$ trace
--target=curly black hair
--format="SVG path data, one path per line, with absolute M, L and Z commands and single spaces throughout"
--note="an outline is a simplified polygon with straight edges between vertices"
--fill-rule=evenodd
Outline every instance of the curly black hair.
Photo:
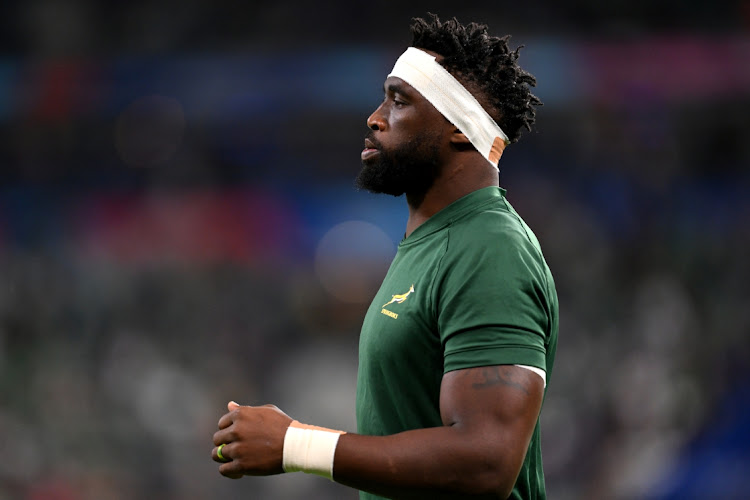
M 517 142 L 524 128 L 530 130 L 536 119 L 535 107 L 543 105 L 541 101 L 529 88 L 536 85 L 536 78 L 516 64 L 521 46 L 512 51 L 508 45 L 509 35 L 498 37 L 488 35 L 488 26 L 472 22 L 464 27 L 456 18 L 441 23 L 437 15 L 429 13 L 430 20 L 414 18 L 410 27 L 413 38 L 412 47 L 437 52 L 443 59 L 439 61 L 448 71 L 470 90 L 507 135 L 511 142 Z

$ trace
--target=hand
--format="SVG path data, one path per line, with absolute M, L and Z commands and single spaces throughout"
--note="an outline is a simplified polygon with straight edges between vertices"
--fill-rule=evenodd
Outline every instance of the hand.
M 219 430 L 213 436 L 214 447 L 212 451 L 212 459 L 223 464 L 219 467 L 219 472 L 226 477 L 237 479 L 245 475 L 261 476 L 283 473 L 282 462 L 284 437 L 293 419 L 271 404 L 258 407 L 241 406 L 231 401 L 227 406 L 229 412 L 221 417 L 218 423 Z M 220 444 L 226 445 L 222 448 L 222 456 L 227 460 L 221 461 L 216 453 Z

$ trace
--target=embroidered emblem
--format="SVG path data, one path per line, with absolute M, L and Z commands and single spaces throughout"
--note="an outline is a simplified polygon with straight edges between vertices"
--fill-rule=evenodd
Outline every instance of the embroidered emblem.
M 415 292 L 413 283 L 410 288 L 406 293 L 400 294 L 396 294 L 392 295 L 392 299 L 382 306 L 381 313 L 386 315 L 397 320 L 398 314 L 384 308 L 387 306 L 394 303 L 400 304 L 406 300 L 410 294 Z

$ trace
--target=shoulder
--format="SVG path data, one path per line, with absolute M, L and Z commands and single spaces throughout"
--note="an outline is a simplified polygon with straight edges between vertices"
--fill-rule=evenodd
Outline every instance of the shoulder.
M 476 279 L 483 275 L 481 279 L 498 279 L 506 283 L 526 283 L 546 289 L 550 283 L 550 273 L 537 239 L 533 232 L 507 202 L 503 199 L 489 204 L 453 222 L 448 229 L 448 236 L 441 271 L 448 274 L 472 276 Z
M 531 230 L 520 217 L 504 199 L 500 199 L 477 210 L 453 222 L 449 228 L 449 251 L 457 251 L 473 253 L 488 251 L 501 254 L 521 251 L 536 255 L 541 254 L 536 238 Z

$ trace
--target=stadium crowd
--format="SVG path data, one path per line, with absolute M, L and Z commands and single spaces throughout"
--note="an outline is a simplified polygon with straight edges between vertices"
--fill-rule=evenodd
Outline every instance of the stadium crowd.
M 390 27 L 376 35 L 345 22 L 350 11 L 319 13 L 317 25 L 272 5 L 250 12 L 231 3 L 133 2 L 106 11 L 82 0 L 6 4 L 4 19 L 20 20 L 0 36 L 12 52 L 0 62 L 0 245 L 0 450 L 0 499 L 48 499 L 355 498 L 347 488 L 307 476 L 229 481 L 218 475 L 210 459 L 210 437 L 228 399 L 252 405 L 272 402 L 297 419 L 353 431 L 357 336 L 364 312 L 398 244 L 406 216 L 404 203 L 354 191 L 367 113 L 380 101 L 379 86 L 404 37 Z M 542 421 L 545 474 L 552 499 L 671 499 L 716 492 L 723 498 L 738 498 L 747 488 L 750 451 L 748 396 L 740 384 L 750 373 L 750 261 L 750 144 L 747 1 L 706 10 L 672 2 L 676 15 L 665 22 L 654 7 L 632 8 L 619 17 L 596 2 L 576 1 L 592 28 L 576 37 L 581 17 L 561 14 L 555 2 L 522 6 L 508 21 L 477 8 L 456 13 L 514 32 L 539 80 L 540 111 L 537 131 L 504 154 L 500 178 L 512 203 L 538 235 L 557 283 L 561 309 L 560 344 Z M 246 16 L 229 22 L 221 7 Z M 286 5 L 314 15 L 302 1 Z

